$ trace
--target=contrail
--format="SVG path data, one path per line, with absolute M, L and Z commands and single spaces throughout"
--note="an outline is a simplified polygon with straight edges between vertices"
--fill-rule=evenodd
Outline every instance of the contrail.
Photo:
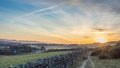
M 17 17 L 12 20 L 9 21 L 12 23 L 16 21 L 19 20 L 23 17 L 26 17 L 34 14 L 37 13 L 49 10 L 51 10 L 60 6 L 64 5 L 66 3 L 60 3 L 62 4 L 55 5 L 45 8 L 33 11 L 22 15 Z
M 33 12 L 28 13 L 21 16 L 19 17 L 24 17 L 32 15 L 36 13 L 37 13 L 49 10 L 53 9 L 62 5 L 66 3 L 62 3 L 62 4 L 52 6 L 45 8 L 33 11 Z

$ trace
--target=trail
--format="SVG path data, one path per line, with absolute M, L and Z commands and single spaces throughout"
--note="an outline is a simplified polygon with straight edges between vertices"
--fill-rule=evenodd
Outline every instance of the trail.
M 93 60 L 92 62 L 91 56 L 90 56 L 92 52 L 91 51 L 88 55 L 88 59 L 86 59 L 83 63 L 81 67 L 78 68 L 95 68 L 94 65 Z
M 87 65 L 88 60 L 89 59 L 85 60 L 80 68 L 85 68 L 86 63 Z

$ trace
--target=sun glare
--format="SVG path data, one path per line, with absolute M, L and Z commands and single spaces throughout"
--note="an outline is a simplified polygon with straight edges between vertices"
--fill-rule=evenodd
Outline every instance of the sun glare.
M 106 43 L 107 42 L 106 38 L 102 37 L 99 38 L 95 41 L 101 43 Z

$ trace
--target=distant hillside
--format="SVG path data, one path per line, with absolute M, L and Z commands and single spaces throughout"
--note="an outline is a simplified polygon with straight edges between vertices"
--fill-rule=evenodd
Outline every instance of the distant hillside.
M 44 42 L 35 41 L 31 41 L 19 40 L 14 40 L 4 39 L 0 39 L 0 43 L 6 44 L 9 43 L 24 43 L 22 44 L 27 43 L 35 44 L 42 43 Z
M 116 45 L 111 45 L 113 46 L 109 45 L 95 49 L 95 50 L 92 54 L 93 56 L 97 56 L 102 59 L 110 58 L 108 59 L 115 58 L 120 58 L 120 42 L 116 43 Z
M 28 46 L 39 49 L 42 47 L 40 46 L 44 46 L 47 50 L 52 49 L 68 49 L 75 48 L 79 48 L 78 44 L 68 44 L 70 45 L 66 44 L 58 44 L 50 43 L 46 43 L 35 41 L 30 41 L 16 40 L 12 40 L 4 39 L 0 39 L 0 48 L 8 48 L 10 46 Z

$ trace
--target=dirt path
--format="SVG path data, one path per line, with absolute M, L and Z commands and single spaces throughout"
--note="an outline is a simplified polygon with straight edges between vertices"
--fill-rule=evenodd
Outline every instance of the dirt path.
M 78 68 L 95 68 L 94 65 L 93 60 L 92 62 L 91 56 L 90 56 L 92 52 L 90 52 L 88 56 L 88 60 L 87 58 L 83 63 L 81 67 Z
M 78 68 L 85 68 L 86 65 L 88 61 L 88 59 L 84 61 L 81 67 Z

